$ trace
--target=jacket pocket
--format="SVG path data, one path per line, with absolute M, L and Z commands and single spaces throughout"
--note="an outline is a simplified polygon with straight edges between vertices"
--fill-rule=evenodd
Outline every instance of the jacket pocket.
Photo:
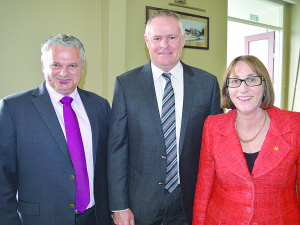
M 209 103 L 205 103 L 207 104 L 195 105 L 192 107 L 192 112 L 195 113 L 201 112 L 206 110 L 210 108 L 210 104 Z
M 18 200 L 18 205 L 17 209 L 21 214 L 30 215 L 38 216 L 40 213 L 40 208 L 39 204 L 25 202 L 21 200 Z
M 139 180 L 140 179 L 140 175 L 134 168 L 129 165 L 128 166 L 128 175 L 135 180 Z

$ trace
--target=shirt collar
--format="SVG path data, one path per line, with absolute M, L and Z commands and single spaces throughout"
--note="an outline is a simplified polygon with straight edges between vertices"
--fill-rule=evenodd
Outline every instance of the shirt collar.
M 60 101 L 64 96 L 65 98 L 65 96 L 57 92 L 46 82 L 46 88 L 53 102 L 58 103 L 62 104 L 60 102 Z M 73 98 L 73 101 L 78 102 L 79 94 L 77 88 L 77 86 L 73 93 L 72 92 L 69 96 Z
M 165 72 L 156 66 L 151 62 L 151 64 L 152 71 L 154 82 L 155 82 L 160 78 L 163 73 L 165 73 Z M 168 72 L 171 73 L 174 78 L 178 80 L 180 76 L 180 70 L 182 69 L 182 65 L 180 61 L 179 61 L 177 65 L 171 70 Z

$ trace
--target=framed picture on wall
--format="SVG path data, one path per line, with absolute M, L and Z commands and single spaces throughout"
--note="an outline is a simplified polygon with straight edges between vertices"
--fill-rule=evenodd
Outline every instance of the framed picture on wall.
M 180 18 L 186 33 L 186 37 L 185 48 L 189 48 L 202 49 L 208 50 L 209 48 L 209 17 L 206 17 L 192 14 L 175 11 L 171 10 L 174 12 L 178 14 Z M 149 6 L 146 6 L 146 23 L 149 18 L 153 14 L 158 10 L 162 10 L 162 8 L 157 8 Z

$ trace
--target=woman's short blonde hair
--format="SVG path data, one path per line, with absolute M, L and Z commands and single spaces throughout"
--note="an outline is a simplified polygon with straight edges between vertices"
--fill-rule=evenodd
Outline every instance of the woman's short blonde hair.
M 274 104 L 274 100 L 275 96 L 274 92 L 273 85 L 268 72 L 266 68 L 262 62 L 256 57 L 251 55 L 243 55 L 245 56 L 240 56 L 234 59 L 228 67 L 225 72 L 223 82 L 221 93 L 221 108 L 235 109 L 235 105 L 233 103 L 230 98 L 226 81 L 232 74 L 234 75 L 237 62 L 242 61 L 246 63 L 257 76 L 261 76 L 264 80 L 264 90 L 262 102 L 260 106 L 260 108 L 264 109 L 271 108 Z

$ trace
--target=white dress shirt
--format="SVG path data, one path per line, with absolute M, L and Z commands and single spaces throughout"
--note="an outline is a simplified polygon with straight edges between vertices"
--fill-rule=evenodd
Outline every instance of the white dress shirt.
M 171 81 L 174 92 L 175 98 L 175 103 L 176 125 L 176 133 L 177 153 L 178 175 L 178 183 L 180 183 L 179 170 L 179 148 L 180 132 L 181 128 L 182 112 L 184 93 L 183 69 L 182 65 L 179 61 L 178 64 L 170 71 L 167 73 L 171 73 Z M 157 67 L 152 63 L 151 64 L 151 65 L 153 77 L 155 89 L 157 101 L 160 114 L 161 116 L 162 107 L 162 103 L 165 85 L 166 85 L 166 80 L 161 74 L 166 73 Z
M 93 153 L 92 134 L 90 122 L 87 115 L 85 108 L 82 102 L 79 94 L 77 89 L 77 87 L 71 95 L 69 96 L 73 98 L 71 105 L 77 117 L 79 125 L 83 143 L 85 154 L 87 169 L 89 179 L 90 201 L 89 206 L 88 204 L 87 209 L 95 205 L 94 194 L 94 172 Z M 65 96 L 56 92 L 51 86 L 46 83 L 46 87 L 49 94 L 58 119 L 66 139 L 65 127 L 64 123 L 63 110 L 63 104 L 59 101 Z

